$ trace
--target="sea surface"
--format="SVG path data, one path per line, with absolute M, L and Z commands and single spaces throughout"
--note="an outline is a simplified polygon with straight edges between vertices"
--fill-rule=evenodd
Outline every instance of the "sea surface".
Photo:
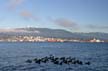
M 34 42 L 0 42 L 0 71 L 108 71 L 108 43 L 71 43 L 67 42 L 63 43 L 54 43 L 42 42 L 38 43 Z M 49 56 L 51 54 L 57 57 L 63 57 L 61 56 L 70 57 L 68 56 L 74 57 L 78 59 L 83 61 L 84 62 L 89 61 L 92 63 L 89 65 L 74 65 L 72 64 L 68 65 L 64 64 L 62 65 L 58 65 L 51 63 L 45 63 L 40 64 L 32 63 L 26 63 L 25 61 L 28 59 L 39 58 L 47 56 Z

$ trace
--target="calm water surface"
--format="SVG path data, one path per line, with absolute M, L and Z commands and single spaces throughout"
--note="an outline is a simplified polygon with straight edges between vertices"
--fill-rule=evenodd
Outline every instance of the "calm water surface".
M 108 43 L 33 43 L 27 42 L 19 43 L 21 42 L 13 43 L 5 42 L 1 42 L 0 45 L 0 71 L 108 71 Z M 41 64 L 37 64 L 33 63 L 29 64 L 25 62 L 28 59 L 32 59 L 36 57 L 41 58 L 41 57 L 50 56 L 48 55 L 52 54 L 57 57 L 59 57 L 63 56 L 67 57 L 71 56 L 72 57 L 76 57 L 76 58 L 81 60 L 85 62 L 88 61 L 92 62 L 91 63 L 91 65 L 69 65 L 63 64 L 62 66 L 53 64 L 51 63 Z

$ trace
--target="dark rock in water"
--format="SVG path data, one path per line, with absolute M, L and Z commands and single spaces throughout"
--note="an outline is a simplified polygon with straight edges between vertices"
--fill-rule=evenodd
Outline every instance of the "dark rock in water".
M 57 58 L 54 58 L 54 60 L 58 60 L 60 58 L 55 57 Z
M 59 61 L 55 61 L 52 63 L 59 65 Z
M 62 65 L 63 63 L 64 62 L 60 62 L 59 65 Z
M 61 57 L 60 60 L 65 60 L 65 57 Z
M 83 65 L 83 62 L 81 61 L 77 64 Z
M 41 63 L 41 59 L 39 59 L 35 61 L 35 63 L 40 64 Z
M 84 63 L 82 61 L 78 60 L 76 60 L 76 63 L 82 65 Z
M 92 63 L 88 62 L 85 62 L 86 65 L 90 65 Z
M 72 64 L 77 64 L 77 62 L 75 61 L 73 61 Z
M 48 58 L 41 58 L 41 62 L 45 63 L 49 61 Z
M 26 60 L 27 63 L 32 63 L 32 60 L 28 60 L 30 59 Z
M 70 63 L 66 60 L 64 60 L 63 63 L 68 64 Z

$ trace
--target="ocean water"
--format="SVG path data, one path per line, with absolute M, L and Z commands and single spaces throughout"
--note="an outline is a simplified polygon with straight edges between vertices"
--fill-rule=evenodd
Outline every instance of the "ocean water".
M 39 43 L 21 42 L 23 43 L 19 42 L 12 43 L 10 42 L 0 42 L 0 71 L 108 71 L 108 43 L 67 43 L 69 42 L 61 43 L 51 43 L 43 42 Z M 63 57 L 61 56 L 70 57 L 68 56 L 74 57 L 78 59 L 83 61 L 84 62 L 89 61 L 92 63 L 89 65 L 72 65 L 74 64 L 68 65 L 65 64 L 61 65 L 56 65 L 52 63 L 41 63 L 43 64 L 29 63 L 31 64 L 24 62 L 28 59 L 39 58 L 47 56 L 49 56 L 51 54 L 57 57 Z

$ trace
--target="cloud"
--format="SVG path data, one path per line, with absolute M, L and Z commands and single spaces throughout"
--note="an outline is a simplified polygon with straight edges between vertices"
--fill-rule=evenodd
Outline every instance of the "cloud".
M 20 12 L 20 16 L 21 16 L 26 19 L 38 20 L 38 18 L 32 14 L 32 13 L 27 10 L 22 11 Z
M 24 19 L 28 20 L 29 19 L 29 20 L 32 19 L 32 20 L 38 20 L 39 18 L 36 17 L 36 16 L 33 15 L 29 10 L 26 10 L 23 8 L 20 7 L 24 2 L 26 2 L 27 0 L 8 0 L 8 9 L 13 11 L 14 13 L 16 9 L 18 14 L 19 14 L 19 16 L 23 17 Z M 19 9 L 17 10 L 18 7 Z M 20 8 L 19 7 L 20 7 Z
M 7 0 L 9 1 L 8 4 L 9 9 L 15 9 L 19 6 L 22 5 L 25 0 Z
M 102 25 L 98 26 L 100 25 L 87 25 L 87 28 L 94 29 L 108 29 L 108 26 Z
M 53 20 L 54 23 L 62 27 L 70 29 L 76 29 L 78 26 L 78 24 L 68 19 L 59 18 L 61 19 L 57 19 Z

